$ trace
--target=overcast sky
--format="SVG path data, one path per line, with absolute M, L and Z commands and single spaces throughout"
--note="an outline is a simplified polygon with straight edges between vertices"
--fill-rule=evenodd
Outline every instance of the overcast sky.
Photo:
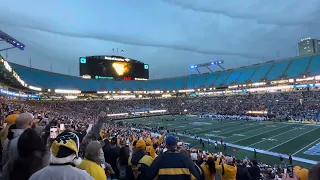
M 52 1 L 44 0 L 3 0 L 0 4 L 0 29 L 9 34 L 26 45 L 25 51 L 20 51 L 16 49 L 8 51 L 8 61 L 29 66 L 29 58 L 32 58 L 32 67 L 49 71 L 52 63 L 53 71 L 69 75 L 69 67 L 72 75 L 79 75 L 79 57 L 84 56 L 117 54 L 112 52 L 113 47 L 125 50 L 124 56 L 142 61 L 150 65 L 150 78 L 154 79 L 191 74 L 190 65 L 218 60 L 225 60 L 224 68 L 232 68 L 277 59 L 278 51 L 281 59 L 297 55 L 297 44 L 301 38 L 308 37 L 320 38 L 320 16 L 320 0 L 269 0 L 265 1 L 251 0 L 231 0 L 227 1 L 215 0 L 56 0 Z M 11 47 L 7 44 L 0 42 L 0 48 Z M 4 57 L 6 53 L 0 52 Z

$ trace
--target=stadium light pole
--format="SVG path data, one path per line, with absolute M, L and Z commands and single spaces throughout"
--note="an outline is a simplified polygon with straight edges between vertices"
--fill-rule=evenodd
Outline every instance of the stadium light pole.
M 197 70 L 199 74 L 201 74 L 200 70 L 198 68 L 202 67 L 206 67 L 211 73 L 213 73 L 212 69 L 210 67 L 215 65 L 219 67 L 223 70 L 225 70 L 224 66 L 223 68 L 222 65 L 224 62 L 223 60 L 219 60 L 221 61 L 217 61 L 206 63 L 193 65 L 192 64 L 190 68 L 192 69 L 196 69 Z
M 0 31 L 0 39 L 1 41 L 5 41 L 10 44 L 14 46 L 13 47 L 3 48 L 5 49 L 0 49 L 0 53 L 2 51 L 4 51 L 12 49 L 17 48 L 21 50 L 24 50 L 25 46 L 24 44 L 12 37 L 1 30 Z

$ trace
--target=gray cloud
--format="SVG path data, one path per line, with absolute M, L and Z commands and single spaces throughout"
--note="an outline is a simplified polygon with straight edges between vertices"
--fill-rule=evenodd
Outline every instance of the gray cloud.
M 278 12 L 273 12 L 274 9 L 278 9 L 282 7 L 273 6 L 273 9 L 268 9 L 269 13 L 263 13 L 263 6 L 267 5 L 260 3 L 261 7 L 257 7 L 262 13 L 258 11 L 256 12 L 252 11 L 253 8 L 246 8 L 249 10 L 240 12 L 236 10 L 228 9 L 220 4 L 216 4 L 212 1 L 209 3 L 201 3 L 201 1 L 197 1 L 195 4 L 195 1 L 181 0 L 161 0 L 164 2 L 184 9 L 191 10 L 197 12 L 209 13 L 220 14 L 226 16 L 230 18 L 250 20 L 253 20 L 260 24 L 268 24 L 284 26 L 298 26 L 316 24 L 320 24 L 320 23 L 316 15 L 320 11 L 320 6 L 319 2 L 315 1 L 314 3 L 308 1 L 308 4 L 312 4 L 313 9 L 309 9 L 305 6 L 299 6 L 300 10 L 305 9 L 310 15 L 308 19 L 304 18 L 298 18 L 303 16 L 298 16 L 299 13 L 295 12 L 297 11 L 290 12 L 289 9 L 292 9 L 291 4 L 286 1 L 288 3 L 288 7 L 282 10 L 276 11 Z M 239 1 L 244 4 L 245 4 L 245 1 Z M 301 5 L 301 0 L 297 2 Z M 243 7 L 233 7 L 239 9 Z M 315 13 L 313 16 L 310 14 Z
M 98 33 L 89 33 L 87 34 L 74 32 L 70 32 L 55 30 L 52 28 L 44 28 L 47 26 L 40 26 L 38 27 L 30 25 L 19 23 L 8 22 L 0 19 L 0 24 L 4 24 L 6 25 L 19 27 L 37 31 L 45 32 L 49 33 L 58 34 L 64 36 L 79 38 L 87 38 L 106 41 L 110 41 L 124 44 L 140 46 L 156 47 L 163 48 L 168 48 L 177 50 L 186 51 L 203 54 L 210 55 L 226 55 L 239 56 L 247 58 L 253 58 L 257 59 L 261 58 L 261 55 L 252 53 L 240 52 L 234 52 L 219 50 L 205 49 L 201 47 L 196 46 L 192 46 L 189 42 L 182 45 L 180 44 L 166 44 L 158 42 L 150 42 L 144 39 L 138 39 L 134 37 L 125 37 L 122 35 L 116 34 Z

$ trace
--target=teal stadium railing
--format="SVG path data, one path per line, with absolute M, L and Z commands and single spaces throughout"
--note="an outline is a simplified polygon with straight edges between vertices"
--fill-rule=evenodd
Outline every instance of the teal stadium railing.
M 121 81 L 107 80 L 85 79 L 78 77 L 59 74 L 35 69 L 12 63 L 10 63 L 12 67 L 27 84 L 45 89 L 77 89 L 83 91 L 152 91 L 156 90 L 169 91 L 185 89 L 191 89 L 206 88 L 248 83 L 260 82 L 263 80 L 277 80 L 283 78 L 300 78 L 304 75 L 308 75 L 312 76 L 316 75 L 320 75 L 320 54 L 316 54 L 310 56 L 298 57 L 258 64 L 250 66 L 233 69 L 206 74 L 196 75 L 192 75 L 181 77 L 142 81 Z

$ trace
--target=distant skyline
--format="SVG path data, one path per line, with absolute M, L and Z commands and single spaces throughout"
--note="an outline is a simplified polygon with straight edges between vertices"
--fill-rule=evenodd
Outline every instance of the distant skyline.
M 306 3 L 296 0 L 289 0 L 280 1 L 276 0 L 262 1 L 251 0 L 235 1 L 201 0 L 138 0 L 134 1 L 124 0 L 99 0 L 91 1 L 71 0 L 65 1 L 61 0 L 51 1 L 32 0 L 26 1 L 20 0 L 12 1 L 6 0 L 0 4 L 0 29 L 25 44 L 27 48 L 23 51 L 16 49 L 8 50 L 8 61 L 28 66 L 30 57 L 34 68 L 51 71 L 51 65 L 54 72 L 65 74 L 69 74 L 69 67 L 71 75 L 79 76 L 79 57 L 83 56 L 106 55 L 114 55 L 118 54 L 111 49 L 119 48 L 119 55 L 139 60 L 150 65 L 150 78 L 155 79 L 186 75 L 197 73 L 190 70 L 190 65 L 220 60 L 224 60 L 224 67 L 228 69 L 273 60 L 291 57 L 297 55 L 297 43 L 303 38 L 309 37 L 320 39 L 320 21 L 318 17 L 320 10 L 320 0 L 310 0 Z M 11 46 L 0 41 L 0 49 Z M 3 57 L 6 52 L 0 52 Z M 125 53 L 120 53 L 122 48 Z M 207 72 L 204 68 L 201 72 Z

